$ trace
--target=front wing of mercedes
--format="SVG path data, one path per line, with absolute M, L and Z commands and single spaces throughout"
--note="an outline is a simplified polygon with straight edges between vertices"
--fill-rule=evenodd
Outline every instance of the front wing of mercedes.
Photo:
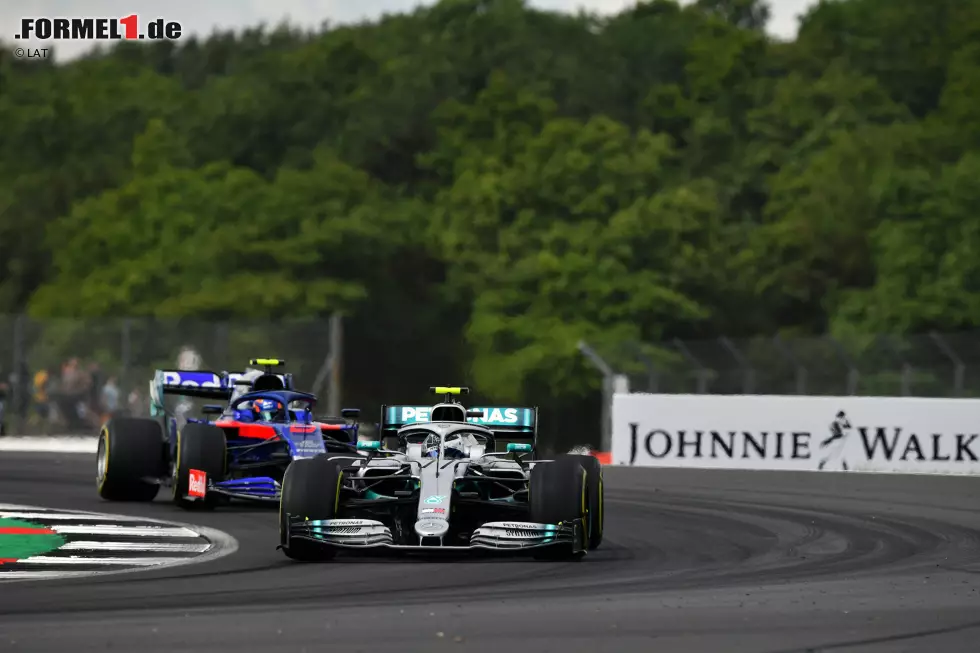
M 404 551 L 435 552 L 454 552 L 480 550 L 495 552 L 522 552 L 557 546 L 571 547 L 574 553 L 585 552 L 582 519 L 553 524 L 514 521 L 485 523 L 474 531 L 467 546 L 432 544 L 428 545 L 420 544 L 395 544 L 390 529 L 380 521 L 356 519 L 307 520 L 289 516 L 289 536 L 327 546 L 348 549 L 375 549 L 380 548 Z

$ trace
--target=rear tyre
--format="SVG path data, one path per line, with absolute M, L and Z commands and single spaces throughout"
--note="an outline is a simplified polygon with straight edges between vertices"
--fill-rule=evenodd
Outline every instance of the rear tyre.
M 313 458 L 296 460 L 288 466 L 284 475 L 280 505 L 280 544 L 285 555 L 294 560 L 309 562 L 325 561 L 335 557 L 336 550 L 307 541 L 289 537 L 287 516 L 302 517 L 311 520 L 322 520 L 335 518 L 339 509 L 340 488 L 343 477 L 344 461 L 331 459 L 324 455 Z
M 177 450 L 172 475 L 172 499 L 175 504 L 184 509 L 213 509 L 218 502 L 219 495 L 206 492 L 203 499 L 192 500 L 187 498 L 190 493 L 190 470 L 205 472 L 206 483 L 210 481 L 217 482 L 224 479 L 226 464 L 226 441 L 223 430 L 210 424 L 188 423 L 177 434 Z
M 576 455 L 561 455 L 552 462 L 537 465 L 532 468 L 529 487 L 530 520 L 538 523 L 555 524 L 580 519 L 587 529 L 588 515 L 587 472 Z M 573 545 L 563 546 L 556 545 L 539 550 L 535 557 L 541 559 L 576 559 L 581 557 L 581 553 L 574 553 Z M 583 533 L 582 546 L 588 546 L 588 535 Z
M 602 465 L 596 457 L 589 455 L 574 455 L 586 471 L 587 475 L 587 505 L 588 517 L 587 522 L 588 544 L 589 551 L 599 548 L 603 538 L 604 520 L 603 508 L 604 498 L 602 470 Z
M 142 418 L 113 418 L 104 425 L 99 436 L 97 454 L 97 492 L 101 498 L 111 501 L 133 501 L 148 502 L 156 498 L 160 485 L 160 478 L 165 476 L 163 455 L 164 447 L 162 426 L 155 420 Z

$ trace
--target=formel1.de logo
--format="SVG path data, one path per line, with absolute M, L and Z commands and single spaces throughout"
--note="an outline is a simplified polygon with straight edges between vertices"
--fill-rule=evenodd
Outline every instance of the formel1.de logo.
M 180 38 L 183 29 L 179 22 L 166 20 L 160 17 L 145 20 L 135 14 L 118 18 L 37 17 L 22 17 L 20 32 L 15 35 L 15 39 L 36 40 L 175 40 Z

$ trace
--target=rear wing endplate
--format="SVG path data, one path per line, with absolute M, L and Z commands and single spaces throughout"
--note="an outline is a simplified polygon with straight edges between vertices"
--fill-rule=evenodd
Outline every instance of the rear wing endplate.
M 515 440 L 536 440 L 538 428 L 538 407 L 488 406 L 486 407 L 468 407 L 467 411 L 482 411 L 484 416 L 467 418 L 467 422 L 484 426 L 490 429 L 496 438 Z M 430 422 L 431 406 L 383 405 L 380 426 L 381 433 L 391 433 L 407 425 Z

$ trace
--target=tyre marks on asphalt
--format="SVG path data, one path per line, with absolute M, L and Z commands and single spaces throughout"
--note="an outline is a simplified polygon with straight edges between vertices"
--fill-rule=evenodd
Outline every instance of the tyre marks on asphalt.
M 9 505 L 0 504 L 0 581 L 18 579 L 35 579 L 76 576 L 151 569 L 199 562 L 202 557 L 213 558 L 228 554 L 237 549 L 237 543 L 229 536 L 218 531 L 138 517 Z

